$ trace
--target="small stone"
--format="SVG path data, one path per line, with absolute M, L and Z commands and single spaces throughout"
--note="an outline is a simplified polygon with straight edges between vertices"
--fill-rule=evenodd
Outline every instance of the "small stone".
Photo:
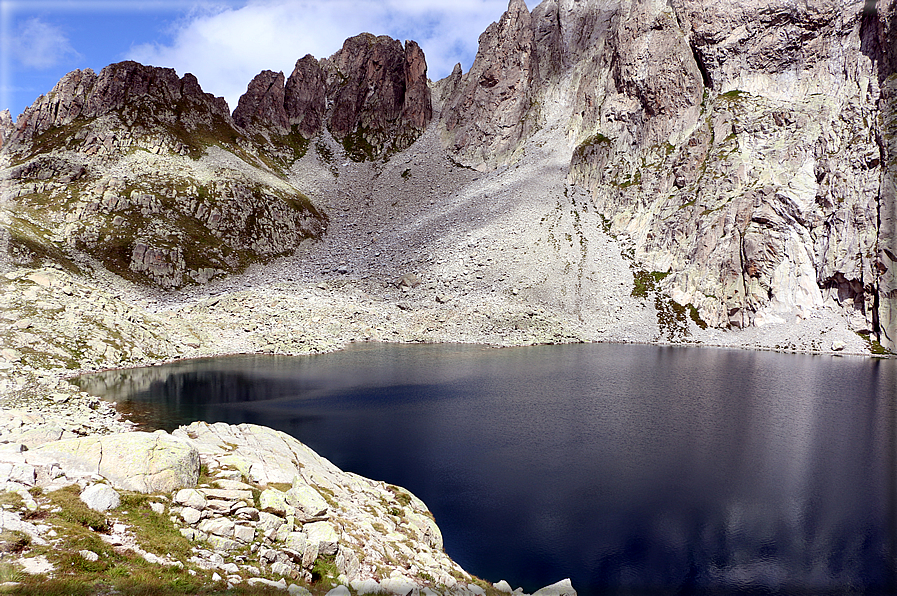
M 381 592 L 381 586 L 376 580 L 371 578 L 372 579 L 358 580 L 350 581 L 350 585 L 357 595 L 362 596 L 366 594 L 376 594 Z
M 233 536 L 235 524 L 231 521 L 225 518 L 211 518 L 203 521 L 198 527 L 199 530 L 211 534 L 224 537 L 229 537 Z
M 310 591 L 303 587 L 296 584 L 290 584 L 287 589 L 289 596 L 312 596 Z
M 10 348 L 5 348 L 0 351 L 0 356 L 4 359 L 9 362 L 17 362 L 21 360 L 21 353 L 14 349 Z
M 95 562 L 99 559 L 99 555 L 93 551 L 87 550 L 80 550 L 79 555 L 86 560 L 91 562 Z
M 500 581 L 493 584 L 493 587 L 502 592 L 508 593 L 512 593 L 513 590 L 508 582 L 504 580 L 500 580 Z
M 276 513 L 285 513 L 288 507 L 286 499 L 286 494 L 282 491 L 275 489 L 266 489 L 260 494 L 259 501 L 259 506 L 262 511 L 268 511 Z
M 180 514 L 185 523 L 192 525 L 197 523 L 201 519 L 202 513 L 198 510 L 191 507 L 184 507 Z
M 292 571 L 292 567 L 288 564 L 279 562 L 276 562 L 271 565 L 271 573 L 275 575 L 279 575 L 283 577 L 291 576 Z
M 231 551 L 236 550 L 242 547 L 242 544 L 231 539 L 224 537 L 210 534 L 206 539 L 213 548 L 222 551 Z
M 348 588 L 344 585 L 340 585 L 332 589 L 326 593 L 326 596 L 350 596 L 350 592 Z
M 339 536 L 337 531 L 331 523 L 322 521 L 303 525 L 303 530 L 307 537 L 307 543 L 316 544 L 320 554 L 327 555 L 337 554 Z
M 306 535 L 301 532 L 289 532 L 285 538 L 284 543 L 287 548 L 295 550 L 299 553 L 303 553 L 305 551 L 306 543 Z
M 151 502 L 149 503 L 151 510 L 160 515 L 163 515 L 165 511 L 165 505 L 161 503 L 157 502 Z
M 236 525 L 234 528 L 234 538 L 240 541 L 248 543 L 253 541 L 255 537 L 255 531 L 252 527 L 246 526 Z
M 120 504 L 120 495 L 111 487 L 104 484 L 93 484 L 83 490 L 79 498 L 90 508 L 97 511 L 104 511 L 117 508 Z
M 831 346 L 831 350 L 834 351 L 842 351 L 844 350 L 846 346 L 845 342 L 837 340 L 836 340 L 832 342 Z
M 214 574 L 213 572 L 212 579 L 213 581 L 217 582 L 222 580 L 222 578 L 216 571 Z
M 260 514 L 259 510 L 253 507 L 242 507 L 236 510 L 235 514 L 238 518 L 254 521 L 258 521 L 260 518 Z
M 229 575 L 234 575 L 239 573 L 239 567 L 234 563 L 226 563 L 220 567 L 225 572 Z
M 248 579 L 247 582 L 250 586 L 262 585 L 283 590 L 287 590 L 287 585 L 285 580 L 283 579 L 276 581 L 256 577 Z

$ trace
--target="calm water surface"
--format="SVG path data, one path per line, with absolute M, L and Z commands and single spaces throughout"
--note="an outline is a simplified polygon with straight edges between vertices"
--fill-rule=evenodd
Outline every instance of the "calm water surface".
M 446 551 L 468 571 L 492 581 L 504 579 L 529 591 L 569 576 L 580 594 L 894 594 L 897 475 L 897 361 L 627 345 L 583 345 L 493 349 L 477 346 L 372 344 L 314 357 L 229 357 L 83 377 L 80 384 L 123 404 L 144 423 L 169 430 L 194 420 L 260 423 L 288 432 L 345 470 L 406 487 L 427 502 L 443 531 Z

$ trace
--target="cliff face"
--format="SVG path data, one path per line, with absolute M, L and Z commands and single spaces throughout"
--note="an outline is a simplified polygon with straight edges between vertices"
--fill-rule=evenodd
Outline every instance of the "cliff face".
M 465 164 L 485 170 L 516 161 L 534 130 L 559 125 L 566 131 L 571 157 L 569 183 L 589 189 L 593 203 L 615 234 L 633 241 L 635 265 L 663 278 L 660 287 L 679 303 L 694 305 L 705 322 L 718 327 L 744 327 L 799 319 L 826 305 L 843 310 L 856 331 L 876 334 L 886 346 L 895 346 L 893 233 L 893 128 L 894 2 L 706 2 L 686 0 L 625 0 L 617 2 L 546 0 L 529 15 L 521 2 L 512 0 L 507 13 L 481 36 L 477 60 L 447 96 L 441 122 L 447 149 Z

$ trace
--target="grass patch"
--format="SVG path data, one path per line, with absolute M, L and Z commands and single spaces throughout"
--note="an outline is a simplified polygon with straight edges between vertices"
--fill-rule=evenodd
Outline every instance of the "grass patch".
M 15 554 L 23 552 L 31 543 L 31 539 L 29 535 L 21 531 L 5 530 L 0 533 L 0 553 L 13 553 Z
M 689 316 L 696 325 L 702 330 L 707 329 L 708 325 L 700 316 L 696 308 L 693 304 L 688 304 L 687 306 L 689 310 Z
M 857 334 L 865 341 L 870 352 L 875 355 L 892 355 L 895 354 L 880 344 L 880 342 L 872 337 L 869 333 L 861 332 Z
M 328 555 L 326 556 L 320 556 L 315 561 L 311 569 L 312 579 L 313 583 L 317 583 L 328 580 L 334 580 L 339 576 L 339 572 L 335 562 L 335 555 Z
M 412 498 L 410 494 L 398 487 L 394 485 L 388 485 L 386 489 L 394 494 L 396 501 L 400 503 L 403 507 L 407 507 L 411 504 Z
M 120 514 L 120 519 L 131 526 L 141 547 L 149 552 L 156 553 L 164 553 L 169 557 L 185 562 L 190 556 L 192 545 L 178 530 L 166 515 L 157 513 L 151 509 L 150 503 L 159 499 L 150 495 L 134 493 L 127 493 L 122 495 L 120 510 L 128 512 Z
M 76 485 L 71 485 L 48 494 L 51 504 L 58 506 L 61 510 L 57 515 L 60 521 L 72 526 L 78 526 L 98 532 L 107 532 L 111 526 L 103 514 L 89 508 L 80 498 L 80 488 Z
M 649 272 L 642 270 L 633 273 L 634 282 L 634 286 L 631 292 L 631 297 L 642 298 L 646 298 L 650 292 L 656 291 L 656 284 L 658 283 L 670 274 L 669 272 Z

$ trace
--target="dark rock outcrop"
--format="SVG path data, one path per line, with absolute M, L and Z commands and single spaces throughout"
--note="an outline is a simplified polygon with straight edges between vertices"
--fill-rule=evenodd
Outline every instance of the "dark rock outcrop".
M 520 141 L 530 135 L 538 125 L 538 115 L 534 109 L 532 86 L 539 78 L 538 63 L 534 50 L 534 34 L 531 17 L 523 0 L 511 0 L 508 10 L 480 36 L 478 52 L 470 71 L 454 84 L 454 95 L 446 99 L 443 111 L 444 140 L 448 148 L 462 164 L 473 165 L 510 160 L 520 145 Z
M 424 53 L 414 41 L 407 41 L 404 47 L 399 41 L 386 36 L 378 37 L 365 33 L 346 40 L 341 50 L 317 63 L 311 55 L 300 59 L 284 86 L 282 74 L 265 71 L 253 80 L 234 113 L 235 122 L 249 133 L 257 132 L 283 134 L 295 131 L 306 140 L 322 132 L 325 128 L 342 143 L 352 159 L 374 159 L 386 153 L 404 149 L 416 140 L 432 118 L 432 107 Z
M 262 126 L 281 133 L 286 133 L 289 129 L 289 123 L 284 104 L 284 73 L 265 70 L 253 78 L 248 87 L 247 91 L 239 100 L 238 106 L 233 113 L 234 123 L 244 128 L 255 126 Z
M 213 129 L 221 125 L 232 126 L 232 120 L 225 99 L 203 92 L 195 77 L 189 73 L 180 79 L 173 69 L 145 66 L 131 60 L 106 66 L 97 76 L 91 69 L 77 70 L 65 75 L 49 94 L 40 97 L 17 118 L 9 145 L 25 144 L 51 129 L 73 125 L 77 120 L 84 121 L 110 115 L 119 118 L 123 126 L 129 128 L 136 127 L 140 133 L 163 126 L 176 127 L 191 132 L 201 128 Z
M 309 54 L 297 61 L 293 71 L 286 83 L 284 97 L 284 107 L 290 125 L 295 126 L 298 133 L 307 139 L 312 137 L 323 131 L 326 106 L 325 76 L 320 64 L 314 57 Z

